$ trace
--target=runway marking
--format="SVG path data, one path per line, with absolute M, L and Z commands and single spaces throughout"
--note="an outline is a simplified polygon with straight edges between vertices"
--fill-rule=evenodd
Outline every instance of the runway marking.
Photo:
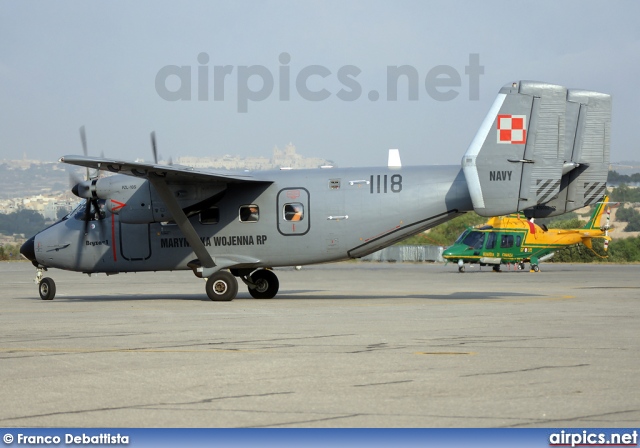
M 478 353 L 474 352 L 417 352 L 414 354 L 419 355 L 475 355 Z

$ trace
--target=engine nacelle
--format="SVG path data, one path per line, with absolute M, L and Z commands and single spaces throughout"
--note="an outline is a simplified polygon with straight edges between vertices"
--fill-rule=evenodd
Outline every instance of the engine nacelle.
M 80 182 L 73 188 L 74 194 L 87 199 L 104 199 L 108 210 L 112 213 L 118 215 L 121 223 L 142 224 L 166 221 L 170 221 L 172 217 L 164 203 L 148 180 L 125 175 L 116 175 Z M 178 203 L 183 210 L 197 211 L 210 206 L 212 202 L 220 199 L 226 190 L 226 183 L 213 183 L 187 184 L 170 184 L 169 187 L 173 192 Z
M 120 221 L 124 223 L 141 224 L 154 222 L 154 218 L 150 190 L 150 183 L 146 180 L 124 175 L 115 175 L 96 180 L 95 191 L 98 198 L 105 199 L 107 208 L 111 212 L 120 216 Z

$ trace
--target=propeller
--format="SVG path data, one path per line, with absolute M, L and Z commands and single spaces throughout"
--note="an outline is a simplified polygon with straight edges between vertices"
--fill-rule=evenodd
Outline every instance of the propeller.
M 82 198 L 86 198 L 84 216 L 84 235 L 87 236 L 91 219 L 91 210 L 93 206 L 95 212 L 99 212 L 99 204 L 97 199 L 90 192 L 93 181 L 98 177 L 98 172 L 92 179 L 88 166 L 86 169 L 86 178 L 83 180 L 79 180 L 74 174 L 70 174 L 70 182 L 75 183 L 71 189 L 73 194 Z M 81 126 L 79 130 L 84 157 L 88 156 L 88 148 L 85 127 Z
M 152 131 L 150 135 L 152 148 L 154 162 L 157 166 L 158 162 L 158 156 L 157 147 L 156 136 L 155 131 Z M 170 157 L 167 163 L 169 166 L 173 165 L 172 157 Z
M 155 131 L 152 131 L 151 134 L 151 142 L 154 161 L 154 162 L 157 166 L 158 162 L 157 151 L 157 147 L 156 140 Z

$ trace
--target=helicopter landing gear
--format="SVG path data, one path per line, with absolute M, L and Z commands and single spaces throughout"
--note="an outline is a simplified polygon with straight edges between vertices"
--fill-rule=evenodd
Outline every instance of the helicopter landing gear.
M 517 268 L 518 266 L 518 270 L 524 270 L 525 268 L 525 263 L 523 262 L 519 262 Z
M 498 265 L 494 265 L 493 267 L 493 271 L 496 272 L 501 272 L 501 267 L 498 263 Z
M 53 300 L 55 296 L 56 292 L 56 286 L 54 280 L 48 277 L 43 277 L 46 268 L 37 268 L 36 277 L 34 281 L 38 286 L 39 293 L 42 300 Z
M 531 257 L 530 262 L 530 272 L 539 272 L 539 269 L 538 265 L 539 259 L 536 257 Z

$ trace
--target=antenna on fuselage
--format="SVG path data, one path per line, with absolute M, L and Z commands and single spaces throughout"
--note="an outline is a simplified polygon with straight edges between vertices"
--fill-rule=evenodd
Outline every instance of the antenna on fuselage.
M 389 149 L 388 160 L 388 167 L 391 168 L 399 168 L 402 166 L 400 157 L 399 153 L 399 149 Z

